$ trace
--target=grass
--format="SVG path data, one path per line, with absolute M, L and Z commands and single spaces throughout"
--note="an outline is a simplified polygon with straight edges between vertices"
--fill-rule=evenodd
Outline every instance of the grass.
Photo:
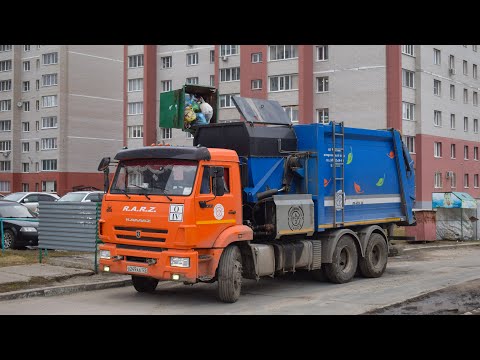
M 19 265 L 33 264 L 39 262 L 39 253 L 38 249 L 17 250 L 7 249 L 2 254 L 0 251 L 0 267 Z M 53 257 L 59 257 L 72 256 L 82 254 L 81 252 L 61 251 L 54 251 L 50 250 L 47 257 L 43 252 L 42 258 L 42 262 L 48 263 L 48 258 Z

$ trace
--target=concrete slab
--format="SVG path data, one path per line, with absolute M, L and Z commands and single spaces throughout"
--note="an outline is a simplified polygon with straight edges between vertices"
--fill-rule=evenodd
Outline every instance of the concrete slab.
M 2 284 L 6 284 L 20 282 L 29 282 L 31 278 L 31 276 L 20 275 L 15 273 L 8 273 L 4 271 L 0 271 L 0 285 Z
M 56 266 L 47 264 L 31 264 L 27 265 L 22 265 L 12 266 L 1 268 L 0 274 L 11 275 L 17 275 L 25 277 L 37 277 L 50 278 L 67 277 L 81 275 L 89 275 L 93 273 L 93 271 L 84 269 L 69 268 L 60 266 Z

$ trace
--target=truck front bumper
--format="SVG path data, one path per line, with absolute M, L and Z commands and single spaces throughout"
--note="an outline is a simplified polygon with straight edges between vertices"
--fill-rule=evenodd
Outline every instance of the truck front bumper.
M 118 248 L 112 244 L 104 244 L 99 247 L 100 250 L 106 250 L 110 251 L 110 259 L 100 258 L 100 270 L 115 273 L 151 277 L 160 280 L 170 280 L 181 281 L 189 283 L 195 283 L 199 277 L 198 270 L 199 266 L 199 252 L 192 250 L 164 249 L 163 251 L 144 251 L 130 250 Z M 171 266 L 171 257 L 189 258 L 189 267 L 183 267 Z

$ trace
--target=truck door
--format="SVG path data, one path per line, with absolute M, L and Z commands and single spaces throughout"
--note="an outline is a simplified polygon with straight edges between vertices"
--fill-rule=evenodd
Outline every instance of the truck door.
M 224 175 L 223 179 L 225 192 L 223 196 L 214 196 L 212 189 L 212 179 L 210 176 L 210 166 L 203 166 L 201 169 L 201 185 L 196 191 L 195 211 L 196 217 L 196 223 L 199 235 L 199 238 L 203 240 L 201 247 L 210 247 L 214 242 L 222 231 L 231 226 L 236 225 L 236 212 L 234 195 L 231 190 L 231 177 L 230 179 L 231 169 L 229 166 L 224 166 Z

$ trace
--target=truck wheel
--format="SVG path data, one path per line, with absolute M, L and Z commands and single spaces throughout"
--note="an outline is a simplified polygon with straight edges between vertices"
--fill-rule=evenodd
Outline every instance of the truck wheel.
M 340 238 L 333 253 L 332 259 L 332 263 L 328 263 L 322 264 L 322 268 L 324 264 L 325 274 L 328 280 L 334 283 L 345 283 L 352 280 L 356 272 L 358 261 L 357 249 L 353 239 L 349 235 L 345 235 Z
M 386 268 L 388 256 L 387 245 L 385 240 L 381 235 L 377 233 L 373 233 L 370 238 L 365 251 L 365 257 L 359 259 L 359 267 L 361 275 L 368 278 L 376 278 L 382 276 Z
M 154 292 L 157 286 L 159 281 L 157 279 L 132 275 L 132 282 L 134 287 L 137 292 L 150 292 L 148 293 Z
M 241 291 L 242 277 L 242 263 L 241 254 L 239 248 L 233 244 L 224 249 L 219 262 L 218 271 L 218 283 L 217 296 L 219 300 L 228 303 L 234 303 L 239 299 Z

